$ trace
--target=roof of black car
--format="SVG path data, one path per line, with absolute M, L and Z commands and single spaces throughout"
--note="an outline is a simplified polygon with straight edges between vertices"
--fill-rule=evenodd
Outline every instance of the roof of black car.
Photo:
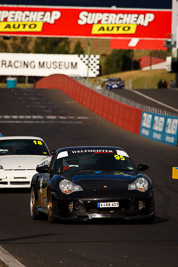
M 115 77 L 117 78 L 109 78 L 108 81 L 121 81 L 121 78 L 119 77 Z

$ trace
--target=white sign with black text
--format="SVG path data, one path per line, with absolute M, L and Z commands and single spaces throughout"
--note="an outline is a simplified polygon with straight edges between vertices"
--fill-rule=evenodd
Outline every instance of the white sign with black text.
M 69 76 L 92 77 L 96 77 L 99 73 L 99 63 L 100 55 L 90 55 L 88 58 L 88 55 L 82 55 L 46 54 L 32 54 L 10 53 L 0 53 L 0 75 L 25 76 L 48 76 L 54 74 L 64 74 Z

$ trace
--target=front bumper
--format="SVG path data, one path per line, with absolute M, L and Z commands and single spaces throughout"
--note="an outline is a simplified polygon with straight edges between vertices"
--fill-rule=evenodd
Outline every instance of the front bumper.
M 15 170 L 10 171 L 10 170 L 8 171 L 0 171 L 0 188 L 30 188 L 31 185 L 31 181 L 33 176 L 36 172 L 36 170 L 20 170 L 14 171 Z
M 152 218 L 155 213 L 154 201 L 153 192 L 151 191 L 146 194 L 142 195 L 138 194 L 131 198 L 127 198 L 123 196 L 122 198 L 117 197 L 111 198 L 99 198 L 101 199 L 92 198 L 60 200 L 55 198 L 55 194 L 53 194 L 53 198 L 54 214 L 57 218 L 68 220 L 86 220 L 103 218 L 124 219 L 128 220 L 131 219 L 141 219 Z M 96 204 L 100 202 L 119 202 L 119 207 L 102 208 L 98 208 Z

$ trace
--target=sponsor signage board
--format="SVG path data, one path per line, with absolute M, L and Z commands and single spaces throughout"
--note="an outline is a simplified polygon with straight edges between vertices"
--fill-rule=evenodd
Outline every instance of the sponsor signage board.
M 172 10 L 141 9 L 108 8 L 86 8 L 64 7 L 49 7 L 15 6 L 10 6 L 0 5 L 0 34 L 6 36 L 8 35 L 13 36 L 17 35 L 22 36 L 41 36 L 58 37 L 56 36 L 65 37 L 81 37 L 108 38 L 112 37 L 125 38 L 134 38 L 132 37 L 146 38 L 167 39 L 171 37 L 171 20 Z
M 124 38 L 124 39 L 112 38 L 110 42 L 110 47 L 113 49 L 140 49 L 157 50 L 167 50 L 167 47 L 164 46 L 164 40 L 147 39 L 133 38 L 128 39 Z
M 147 112 L 143 111 L 142 114 L 142 118 L 140 130 L 140 135 L 151 139 L 157 141 L 164 143 L 165 143 L 176 146 L 178 142 L 178 117 L 176 117 Z
M 67 55 L 59 54 L 61 55 L 51 54 L 32 54 L 10 53 L 0 53 L 0 71 L 1 75 L 23 76 L 48 76 L 54 74 L 64 74 L 69 76 L 92 77 L 96 77 L 99 73 L 99 55 L 90 55 L 90 57 L 87 55 Z

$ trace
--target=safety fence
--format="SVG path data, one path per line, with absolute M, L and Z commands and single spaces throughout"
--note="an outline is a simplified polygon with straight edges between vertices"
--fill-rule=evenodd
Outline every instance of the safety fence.
M 77 81 L 78 81 L 84 85 L 90 88 L 95 91 L 97 91 L 106 96 L 113 99 L 125 104 L 129 105 L 130 106 L 136 107 L 146 111 L 149 112 L 160 114 L 162 114 L 170 116 L 177 116 L 177 114 L 173 112 L 168 111 L 163 109 L 157 108 L 140 103 L 137 102 L 122 96 L 116 93 L 111 90 L 102 89 L 98 90 L 95 84 L 92 83 L 88 80 L 80 77 L 79 79 L 77 76 Z
M 59 89 L 84 106 L 107 120 L 124 129 L 134 133 L 139 134 L 148 138 L 158 141 L 167 143 L 173 145 L 177 145 L 177 135 L 178 118 L 166 116 L 167 115 L 156 115 L 156 113 L 151 113 L 143 111 L 141 108 L 131 106 L 127 104 L 122 103 L 116 100 L 102 94 L 80 83 L 74 79 L 65 75 L 60 74 L 56 74 L 41 79 L 35 84 L 35 88 L 46 89 Z M 161 132 L 162 131 L 165 133 L 167 137 Z M 163 121 L 163 116 L 164 118 L 164 124 Z M 157 128 L 154 126 L 157 125 Z

